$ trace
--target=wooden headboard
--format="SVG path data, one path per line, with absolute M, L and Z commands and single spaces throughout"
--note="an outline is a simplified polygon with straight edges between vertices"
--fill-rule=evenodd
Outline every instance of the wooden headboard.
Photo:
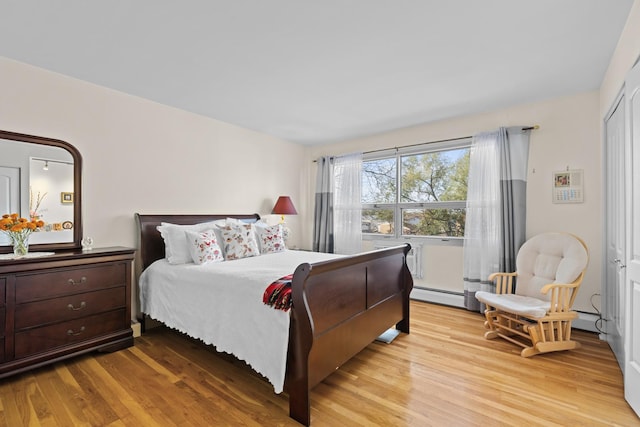
M 140 234 L 140 238 L 138 246 L 140 259 L 142 262 L 141 270 L 145 269 L 155 261 L 165 257 L 165 247 L 161 234 L 157 231 L 157 227 L 163 222 L 182 225 L 192 225 L 231 217 L 239 219 L 250 220 L 250 222 L 258 221 L 261 217 L 257 214 L 196 214 L 192 215 L 188 214 L 144 215 L 135 213 L 135 217 L 138 224 Z

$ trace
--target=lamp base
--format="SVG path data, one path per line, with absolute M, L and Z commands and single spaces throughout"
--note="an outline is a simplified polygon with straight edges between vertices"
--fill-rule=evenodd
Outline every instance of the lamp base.
M 285 243 L 287 243 L 290 237 L 291 231 L 285 224 L 284 222 L 281 223 L 282 227 L 282 232 Z

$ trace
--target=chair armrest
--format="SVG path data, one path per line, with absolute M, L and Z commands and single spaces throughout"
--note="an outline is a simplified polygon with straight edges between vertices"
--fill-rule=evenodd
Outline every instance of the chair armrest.
M 555 288 L 576 288 L 580 285 L 579 284 L 571 283 L 573 284 L 555 283 L 552 283 L 545 285 L 541 288 L 541 292 L 542 294 L 546 294 L 551 290 Z
M 499 272 L 491 274 L 488 278 L 490 282 L 495 282 L 496 287 L 495 292 L 497 294 L 509 294 L 513 293 L 513 278 L 517 277 L 517 273 L 509 273 Z
M 551 292 L 550 299 L 550 307 L 549 312 L 566 312 L 571 310 L 578 289 L 581 283 L 562 284 L 564 283 L 552 283 L 546 285 L 541 288 L 541 294 L 545 295 Z

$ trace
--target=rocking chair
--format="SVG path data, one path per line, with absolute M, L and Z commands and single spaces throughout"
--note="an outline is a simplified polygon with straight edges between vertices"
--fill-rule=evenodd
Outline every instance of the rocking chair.
M 485 315 L 486 339 L 503 338 L 522 347 L 521 356 L 528 357 L 541 353 L 579 348 L 581 343 L 571 340 L 571 323 L 579 314 L 571 310 L 589 260 L 588 250 L 582 239 L 567 233 L 543 233 L 532 238 L 523 244 L 516 257 L 516 273 L 494 273 L 488 277 L 496 286 L 495 293 L 480 291 L 476 293 L 476 298 L 486 305 Z

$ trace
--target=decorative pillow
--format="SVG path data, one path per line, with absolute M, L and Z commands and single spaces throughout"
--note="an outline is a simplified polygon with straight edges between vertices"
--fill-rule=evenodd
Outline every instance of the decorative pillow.
M 208 222 L 192 225 L 180 225 L 162 222 L 157 228 L 164 240 L 165 246 L 165 256 L 170 264 L 183 264 L 192 262 L 191 255 L 187 241 L 185 231 L 205 231 L 213 228 L 219 224 L 225 224 L 224 220 Z
M 258 239 L 259 240 L 261 253 L 274 253 L 286 250 L 284 238 L 283 227 L 281 223 L 273 226 L 264 226 L 256 227 Z
M 222 234 L 222 243 L 224 251 L 225 260 L 234 260 L 260 255 L 252 224 L 243 224 L 241 225 L 226 225 L 223 227 L 219 227 Z
M 224 257 L 221 249 L 217 242 L 217 239 L 213 229 L 211 229 L 201 232 L 185 231 L 186 236 L 192 260 L 196 264 L 203 264 L 224 261 Z

